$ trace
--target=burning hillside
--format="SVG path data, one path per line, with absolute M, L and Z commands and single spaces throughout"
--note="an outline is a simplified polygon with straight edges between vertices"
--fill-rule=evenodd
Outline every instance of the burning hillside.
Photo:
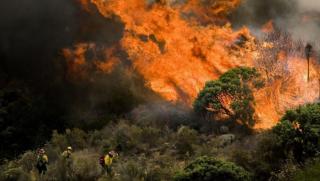
M 320 138 L 320 39 L 320 0 L 20 0 L 1 1 L 0 20 L 0 122 L 0 180 L 206 180 L 224 179 L 231 180 L 295 180 L 319 166 Z
M 121 59 L 111 52 L 120 51 L 125 52 L 131 65 L 129 69 L 136 71 L 144 77 L 147 86 L 167 100 L 173 102 L 179 102 L 191 106 L 193 101 L 206 82 L 217 78 L 229 69 L 241 66 L 257 67 L 264 76 L 267 81 L 266 87 L 255 93 L 256 101 L 256 117 L 258 121 L 256 128 L 268 128 L 273 126 L 286 109 L 294 107 L 307 102 L 313 102 L 318 98 L 319 92 L 317 65 L 316 60 L 312 59 L 310 81 L 307 81 L 307 66 L 303 51 L 303 45 L 290 38 L 289 34 L 283 33 L 279 30 L 275 30 L 271 21 L 262 28 L 263 38 L 257 38 L 253 36 L 248 28 L 244 27 L 238 30 L 233 30 L 226 16 L 239 6 L 240 1 L 201 1 L 195 0 L 182 2 L 176 1 L 106 0 L 82 0 L 81 3 L 88 12 L 98 11 L 106 18 L 114 18 L 124 23 L 124 34 L 116 48 L 103 50 L 106 58 L 94 64 L 101 72 L 110 73 L 114 66 L 121 64 Z M 71 71 L 81 73 L 79 69 L 86 61 L 84 56 L 89 49 L 94 49 L 95 45 L 78 44 L 74 50 L 64 49 L 64 55 L 72 64 Z M 78 58 L 72 58 L 71 54 L 78 54 Z

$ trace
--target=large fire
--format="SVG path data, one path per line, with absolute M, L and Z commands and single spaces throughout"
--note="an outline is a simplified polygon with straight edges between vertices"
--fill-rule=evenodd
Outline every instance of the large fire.
M 147 82 L 147 86 L 167 100 L 174 102 L 181 102 L 191 106 L 198 93 L 203 87 L 206 81 L 216 79 L 227 70 L 240 66 L 256 66 L 266 78 L 267 82 L 266 87 L 255 93 L 256 103 L 256 115 L 257 121 L 256 128 L 268 128 L 274 125 L 286 109 L 308 102 L 315 101 L 319 96 L 318 74 L 316 64 L 311 64 L 311 79 L 307 83 L 306 74 L 306 60 L 300 55 L 284 50 L 277 50 L 277 55 L 269 64 L 264 61 L 265 52 L 279 45 L 272 41 L 258 42 L 247 27 L 234 31 L 225 16 L 239 5 L 240 0 L 191 0 L 183 2 L 172 0 L 159 0 L 154 2 L 149 0 L 80 0 L 85 10 L 89 11 L 93 4 L 105 18 L 117 17 L 125 26 L 124 35 L 119 43 L 121 50 L 126 52 L 135 70 L 141 74 Z M 73 72 L 85 64 L 83 53 L 88 49 L 94 48 L 94 45 L 86 44 L 79 44 L 73 49 L 64 49 L 64 56 L 72 63 L 70 67 Z M 107 73 L 121 60 L 114 57 L 112 52 L 116 50 L 105 49 L 107 60 L 97 61 L 96 66 Z M 262 30 L 267 34 L 275 31 L 271 20 Z M 291 40 L 279 43 L 291 43 Z

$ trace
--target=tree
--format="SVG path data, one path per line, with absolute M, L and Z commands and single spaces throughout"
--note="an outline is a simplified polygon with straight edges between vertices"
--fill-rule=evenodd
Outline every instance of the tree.
M 209 157 L 204 156 L 197 159 L 187 166 L 183 171 L 176 174 L 174 178 L 175 181 L 212 181 L 216 180 L 233 181 L 246 181 L 251 180 L 251 175 L 245 170 L 241 167 L 238 166 L 233 163 L 214 159 Z
M 245 125 L 251 127 L 254 125 L 254 120 L 253 118 L 254 110 L 253 106 L 254 102 L 254 97 L 252 91 L 254 89 L 262 87 L 264 82 L 260 77 L 260 74 L 253 68 L 241 67 L 230 70 L 222 75 L 218 80 L 212 81 L 207 82 L 203 90 L 199 94 L 193 105 L 195 112 L 199 114 L 206 114 L 210 113 L 213 114 L 214 118 L 219 119 L 226 117 L 230 120 L 234 121 L 239 120 Z

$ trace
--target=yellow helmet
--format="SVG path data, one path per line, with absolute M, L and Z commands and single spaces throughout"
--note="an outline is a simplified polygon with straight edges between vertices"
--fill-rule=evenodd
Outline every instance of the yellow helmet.
M 72 151 L 72 147 L 70 146 L 68 146 L 67 149 L 68 150 Z

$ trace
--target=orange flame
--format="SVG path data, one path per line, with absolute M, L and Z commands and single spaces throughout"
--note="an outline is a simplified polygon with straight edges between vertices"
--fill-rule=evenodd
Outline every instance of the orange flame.
M 147 82 L 147 86 L 167 100 L 174 102 L 182 102 L 191 106 L 198 93 L 203 87 L 206 81 L 216 79 L 227 70 L 240 66 L 254 66 L 256 59 L 262 56 L 255 40 L 246 27 L 237 31 L 233 31 L 225 16 L 239 5 L 240 0 L 208 0 L 205 6 L 201 0 L 190 0 L 183 4 L 176 4 L 169 0 L 163 0 L 158 3 L 149 4 L 142 0 L 90 0 L 97 8 L 100 13 L 107 18 L 118 17 L 125 25 L 124 35 L 120 42 L 121 49 L 126 52 L 135 69 L 142 75 Z M 275 124 L 286 109 L 307 102 L 315 101 L 318 84 L 315 86 L 316 69 L 312 65 L 312 81 L 307 83 L 305 77 L 305 60 L 280 51 L 277 55 L 274 72 L 271 74 L 275 79 L 260 91 L 255 92 L 256 104 L 257 129 L 269 128 Z M 68 50 L 63 51 L 67 59 L 73 59 L 70 71 L 78 71 L 84 63 L 83 48 L 80 44 L 73 53 Z M 96 64 L 102 71 L 110 72 L 119 59 L 112 57 L 109 52 L 108 59 Z M 269 34 L 274 31 L 272 20 L 262 29 Z M 270 49 L 276 46 L 273 42 L 262 42 L 262 49 Z M 277 72 L 281 72 L 286 69 L 287 75 L 278 78 Z M 86 0 L 81 0 L 82 4 L 87 7 Z M 227 105 L 230 100 L 225 100 Z
M 146 79 L 150 88 L 161 95 L 169 101 L 183 101 L 190 105 L 204 85 L 205 81 L 215 79 L 224 72 L 233 67 L 240 66 L 250 66 L 253 59 L 251 51 L 253 44 L 253 39 L 249 33 L 248 29 L 244 28 L 234 33 L 228 24 L 223 27 L 213 25 L 207 26 L 199 26 L 196 22 L 183 18 L 182 14 L 185 10 L 186 6 L 173 7 L 156 4 L 148 7 L 142 0 L 111 0 L 107 1 L 97 0 L 92 0 L 96 5 L 101 13 L 107 17 L 114 15 L 118 15 L 125 24 L 125 34 L 121 41 L 122 48 L 127 52 L 135 67 Z M 245 41 L 237 43 L 239 36 L 247 37 Z M 200 3 L 200 1 L 190 1 L 187 6 L 191 4 Z M 228 5 L 222 4 L 216 6 L 219 9 Z M 231 1 L 234 3 L 225 3 L 234 6 L 235 1 Z M 215 13 L 222 13 L 220 10 Z
M 269 33 L 274 32 L 274 28 L 273 21 L 271 20 L 269 21 L 264 25 L 263 26 L 261 31 L 264 33 Z
M 80 80 L 85 79 L 88 75 L 89 71 L 94 67 L 93 69 L 102 71 L 107 73 L 111 73 L 116 65 L 118 65 L 120 61 L 118 57 L 114 56 L 114 53 L 116 49 L 115 47 L 107 49 L 104 52 L 104 57 L 106 57 L 106 59 L 99 59 L 95 54 L 94 50 L 96 49 L 96 45 L 92 43 L 90 44 L 85 43 L 81 43 L 76 45 L 72 48 L 65 48 L 62 52 L 67 62 L 68 69 L 68 73 L 67 77 L 70 79 L 75 80 Z M 88 61 L 86 56 L 87 56 L 89 51 L 92 51 L 92 60 Z

